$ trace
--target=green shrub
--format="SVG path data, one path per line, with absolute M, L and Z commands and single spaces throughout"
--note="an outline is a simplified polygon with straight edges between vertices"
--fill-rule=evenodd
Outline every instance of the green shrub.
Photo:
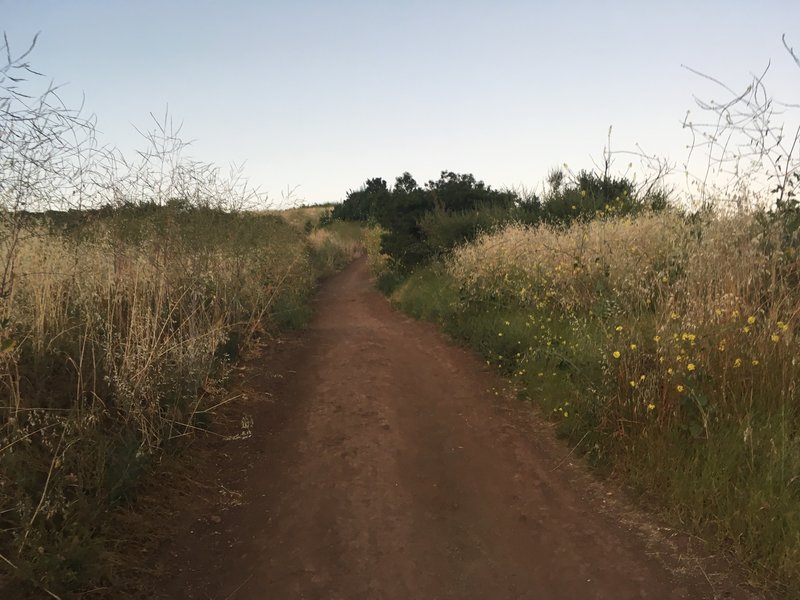
M 404 311 L 418 319 L 430 320 L 441 324 L 445 323 L 453 313 L 458 300 L 457 288 L 452 283 L 452 278 L 447 272 L 443 265 L 438 262 L 415 270 L 412 274 L 393 290 L 392 300 L 401 306 Z
M 504 207 L 490 207 L 483 209 L 476 209 L 458 212 L 439 209 L 426 213 L 419 221 L 419 226 L 424 235 L 427 256 L 435 257 L 448 252 L 457 246 L 473 240 L 480 233 L 489 231 L 507 222 L 513 217 L 513 213 Z
M 331 218 L 337 220 L 366 221 L 375 216 L 376 212 L 386 203 L 391 195 L 385 181 L 380 178 L 374 178 L 366 181 L 362 187 L 348 192 L 345 199 L 342 203 L 335 206 L 331 213 Z
M 381 178 L 370 179 L 358 190 L 349 192 L 343 203 L 335 208 L 332 214 L 335 219 L 367 222 L 374 219 L 382 228 L 381 251 L 393 260 L 397 271 L 407 273 L 416 266 L 475 238 L 478 233 L 511 221 L 532 225 L 544 222 L 566 225 L 574 221 L 585 222 L 596 218 L 636 214 L 645 210 L 661 210 L 667 207 L 667 194 L 662 190 L 653 190 L 638 195 L 634 184 L 630 179 L 582 171 L 569 182 L 562 171 L 556 171 L 550 175 L 550 189 L 541 199 L 536 195 L 511 191 L 495 190 L 472 175 L 443 171 L 439 179 L 420 186 L 408 172 L 397 178 L 391 190 Z
M 404 281 L 404 276 L 394 271 L 390 270 L 381 272 L 377 277 L 376 284 L 377 289 L 387 296 L 394 292 Z
M 575 221 L 585 222 L 601 217 L 637 214 L 647 209 L 658 210 L 666 208 L 666 194 L 660 190 L 652 192 L 646 197 L 639 197 L 632 181 L 626 178 L 609 176 L 586 171 L 582 171 L 572 180 L 567 181 L 562 171 L 557 171 L 550 174 L 550 189 L 544 198 L 542 206 L 542 219 L 547 223 L 567 225 Z

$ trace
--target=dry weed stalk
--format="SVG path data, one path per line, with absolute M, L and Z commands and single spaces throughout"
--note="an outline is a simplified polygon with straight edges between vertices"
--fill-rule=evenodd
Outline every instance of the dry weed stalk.
M 26 61 L 33 47 L 15 58 L 5 39 L 6 64 L 0 68 L 0 300 L 0 555 L 12 578 L 58 593 L 97 576 L 102 549 L 91 528 L 112 502 L 126 498 L 139 476 L 166 442 L 208 425 L 227 366 L 251 337 L 300 311 L 315 279 L 305 237 L 275 216 L 241 211 L 265 203 L 264 195 L 248 186 L 237 168 L 227 177 L 217 167 L 185 158 L 186 146 L 167 114 L 143 135 L 147 147 L 130 160 L 114 149 L 97 148 L 92 120 L 62 104 L 53 85 L 36 91 L 39 76 Z

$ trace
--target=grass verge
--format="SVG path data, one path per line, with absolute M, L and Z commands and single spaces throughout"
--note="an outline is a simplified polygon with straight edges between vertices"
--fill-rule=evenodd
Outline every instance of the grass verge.
M 309 301 L 318 277 L 347 262 L 360 250 L 355 234 L 345 240 L 332 231 L 316 230 L 309 236 L 277 215 L 225 211 L 174 203 L 164 206 L 144 204 L 112 210 L 26 215 L 24 226 L 0 236 L 15 243 L 8 264 L 0 322 L 0 376 L 3 398 L 0 414 L 0 585 L 3 597 L 61 595 L 114 587 L 118 557 L 105 525 L 109 515 L 135 503 L 141 481 L 152 478 L 164 456 L 180 448 L 189 436 L 208 429 L 224 396 L 230 369 L 250 342 L 280 329 L 302 327 L 310 315 Z
M 622 480 L 643 504 L 658 511 L 679 529 L 701 537 L 730 552 L 750 568 L 755 579 L 792 595 L 800 594 L 800 418 L 797 394 L 798 317 L 800 313 L 797 252 L 786 240 L 782 226 L 751 215 L 688 218 L 669 212 L 555 228 L 511 226 L 461 247 L 445 260 L 416 270 L 390 294 L 393 302 L 413 316 L 438 322 L 448 333 L 481 353 L 559 424 L 557 428 L 597 470 Z

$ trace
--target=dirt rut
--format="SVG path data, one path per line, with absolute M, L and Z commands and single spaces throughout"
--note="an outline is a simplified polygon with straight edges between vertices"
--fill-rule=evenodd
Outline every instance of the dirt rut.
M 219 476 L 222 489 L 241 491 L 243 503 L 188 525 L 186 534 L 171 546 L 170 580 L 166 585 L 168 597 L 259 599 L 307 598 L 344 599 L 631 599 L 748 598 L 752 596 L 702 561 L 687 556 L 679 542 L 626 507 L 626 503 L 571 462 L 568 449 L 554 439 L 551 429 L 524 403 L 512 398 L 501 382 L 477 357 L 448 343 L 432 326 L 405 318 L 372 288 L 363 259 L 324 283 L 316 301 L 316 315 L 308 331 L 282 351 L 275 363 L 249 369 L 254 418 L 253 438 L 220 448 Z M 275 377 L 275 364 L 285 366 Z

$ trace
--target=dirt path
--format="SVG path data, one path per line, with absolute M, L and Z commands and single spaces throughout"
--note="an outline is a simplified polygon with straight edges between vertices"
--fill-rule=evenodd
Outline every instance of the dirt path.
M 175 558 L 168 588 L 168 597 L 228 599 L 340 598 L 345 599 L 528 598 L 532 599 L 735 598 L 751 597 L 703 562 L 681 556 L 681 545 L 647 524 L 569 460 L 568 452 L 526 405 L 501 392 L 502 384 L 476 357 L 446 342 L 433 326 L 412 321 L 397 312 L 371 287 L 363 259 L 328 281 L 318 295 L 316 316 L 308 332 L 287 348 L 277 362 L 294 370 L 277 379 L 256 373 L 249 382 L 254 418 L 253 437 L 238 446 L 226 445 L 217 466 L 226 489 L 241 491 L 243 503 L 192 523 L 170 549 Z

